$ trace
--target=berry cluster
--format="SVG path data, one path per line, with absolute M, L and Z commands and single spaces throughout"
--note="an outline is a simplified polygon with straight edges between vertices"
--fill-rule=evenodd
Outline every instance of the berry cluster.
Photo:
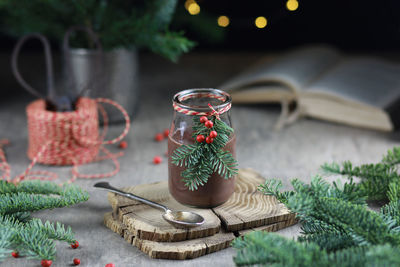
M 205 141 L 206 141 L 207 144 L 211 144 L 217 136 L 218 135 L 216 131 L 214 130 L 212 130 L 207 137 L 201 134 L 196 137 L 197 142 L 201 143 Z M 210 129 L 213 128 L 214 125 L 212 121 L 207 118 L 206 116 L 202 116 L 201 118 L 200 116 L 200 122 L 204 124 L 205 126 L 206 127 Z

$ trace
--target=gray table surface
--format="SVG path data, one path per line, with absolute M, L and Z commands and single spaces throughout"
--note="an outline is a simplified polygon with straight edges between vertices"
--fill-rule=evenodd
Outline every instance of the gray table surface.
M 395 134 L 387 134 L 348 127 L 315 120 L 303 119 L 280 131 L 274 131 L 273 126 L 279 115 L 279 108 L 263 106 L 234 106 L 232 110 L 233 123 L 237 133 L 237 153 L 240 167 L 253 168 L 266 177 L 282 178 L 285 188 L 290 188 L 290 179 L 295 177 L 308 182 L 311 176 L 317 173 L 321 163 L 350 159 L 355 163 L 377 162 L 386 150 L 399 144 L 399 136 Z M 179 64 L 173 64 L 155 56 L 145 55 L 140 57 L 140 85 L 142 94 L 140 108 L 133 121 L 132 129 L 126 139 L 129 145 L 125 156 L 120 159 L 122 169 L 115 177 L 108 179 L 113 184 L 121 187 L 153 182 L 167 179 L 167 166 L 165 156 L 163 163 L 156 166 L 152 164 L 152 158 L 156 155 L 163 155 L 166 150 L 166 142 L 158 143 L 152 140 L 155 133 L 169 127 L 172 117 L 171 99 L 174 92 L 187 88 L 215 87 L 259 58 L 260 54 L 199 54 L 193 53 L 183 57 Z M 105 192 L 92 189 L 95 180 L 80 180 L 76 182 L 90 193 L 91 197 L 89 201 L 73 207 L 39 212 L 35 216 L 53 221 L 60 221 L 72 227 L 80 244 L 79 249 L 74 250 L 64 243 L 57 243 L 57 259 L 52 266 L 70 266 L 73 258 L 81 258 L 81 266 L 102 266 L 111 262 L 118 266 L 207 266 L 232 266 L 235 252 L 232 248 L 191 260 L 179 261 L 151 259 L 146 255 L 126 242 L 118 235 L 107 229 L 103 224 L 103 214 L 111 210 Z M 0 138 L 9 138 L 12 144 L 5 149 L 14 176 L 28 167 L 29 161 L 26 156 L 27 140 L 26 120 L 24 107 L 31 100 L 13 80 L 7 67 L 8 61 L 3 61 L 0 76 L 3 86 L 2 90 L 5 96 L 0 99 Z M 0 266 L 40 266 L 39 261 L 9 258 Z M 108 162 L 102 162 L 81 167 L 83 172 L 104 171 L 110 170 L 113 166 Z M 55 171 L 60 174 L 60 181 L 68 180 L 70 173 L 70 167 L 49 167 L 39 166 L 35 168 Z M 299 226 L 295 226 L 279 231 L 282 235 L 292 238 L 299 234 Z M 110 128 L 110 135 L 116 134 L 122 129 L 119 125 Z M 114 152 L 119 150 L 115 147 L 110 147 Z

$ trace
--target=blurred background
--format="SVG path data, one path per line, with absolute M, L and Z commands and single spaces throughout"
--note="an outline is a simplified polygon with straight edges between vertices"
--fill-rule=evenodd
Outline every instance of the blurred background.
M 176 7 L 176 12 L 169 29 L 184 31 L 187 37 L 197 43 L 196 51 L 206 50 L 251 51 L 257 50 L 262 51 L 285 49 L 299 44 L 319 42 L 326 42 L 347 50 L 397 50 L 400 44 L 400 21 L 397 13 L 400 7 L 400 2 L 393 0 L 381 2 L 369 0 L 344 1 L 290 0 L 257 1 L 253 0 L 243 1 L 179 0 Z M 60 36 L 64 30 L 73 24 L 79 24 L 79 17 L 62 17 L 53 10 L 60 11 L 68 8 L 60 1 L 10 1 L 2 0 L 0 18 L 1 27 L 0 44 L 1 51 L 9 51 L 14 46 L 17 35 L 32 30 L 42 30 L 52 37 L 52 41 L 57 41 L 56 36 Z M 95 12 L 93 3 L 91 7 L 89 2 L 97 2 L 97 6 L 104 2 L 114 2 L 116 6 L 123 6 L 127 4 L 117 0 L 118 1 L 88 1 L 86 12 Z M 46 28 L 38 18 L 49 21 Z M 129 1 L 137 5 L 140 1 Z M 50 25 L 55 21 L 59 25 Z M 54 8 L 50 6 L 57 2 Z M 24 18 L 24 23 L 18 20 Z M 64 10 L 65 14 L 69 16 L 68 12 Z
M 42 0 L 0 0 L 0 78 L 3 84 L 3 95 L 25 94 L 12 75 L 10 65 L 11 53 L 18 39 L 29 33 L 38 32 L 48 38 L 53 52 L 56 84 L 59 96 L 68 95 L 72 102 L 85 88 L 91 88 L 90 97 L 107 97 L 115 100 L 127 108 L 131 115 L 137 111 L 140 91 L 137 84 L 146 85 L 150 83 L 145 75 L 154 75 L 157 68 L 160 72 L 167 70 L 179 77 L 185 69 L 185 82 L 170 79 L 162 86 L 151 86 L 151 90 L 158 91 L 169 98 L 173 91 L 190 87 L 217 87 L 252 65 L 260 58 L 266 56 L 274 57 L 285 51 L 309 44 L 327 44 L 349 54 L 377 55 L 396 61 L 400 42 L 400 20 L 396 14 L 400 7 L 400 2 L 391 0 L 380 3 L 376 1 L 346 1 L 286 0 L 260 1 L 158 0 L 147 1 L 143 0 L 128 1 L 118 0 L 78 0 L 74 1 Z M 39 91 L 45 93 L 44 63 L 41 42 L 29 40 L 23 47 L 19 61 L 20 73 Z M 61 46 L 66 34 L 75 25 L 92 31 L 97 35 L 104 51 L 105 64 L 97 64 L 95 52 L 97 42 L 80 30 L 73 30 L 67 47 Z M 214 77 L 204 76 L 212 64 L 218 71 Z M 107 74 L 98 75 L 99 71 Z M 167 95 L 166 87 L 170 89 Z

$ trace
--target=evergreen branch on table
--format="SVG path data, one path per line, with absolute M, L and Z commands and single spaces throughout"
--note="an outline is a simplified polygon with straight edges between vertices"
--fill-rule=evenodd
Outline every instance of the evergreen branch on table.
M 4 228 L 0 228 L 0 262 L 2 261 L 9 256 L 12 251 L 13 250 L 9 249 L 12 245 L 14 236 L 14 232 L 10 231 L 7 230 L 9 229 Z
M 383 157 L 382 162 L 383 163 L 393 166 L 400 164 L 400 147 L 395 147 L 391 150 L 388 150 L 387 154 Z
M 294 191 L 280 192 L 281 183 L 274 181 L 268 181 L 259 189 L 266 194 L 280 197 L 291 211 L 296 212 L 302 224 L 302 235 L 295 241 L 289 240 L 270 233 L 250 233 L 242 239 L 236 239 L 233 244 L 238 251 L 234 260 L 237 265 L 242 266 L 256 265 L 291 266 L 399 266 L 400 262 L 400 180 L 394 164 L 395 160 L 387 156 L 380 164 L 365 164 L 354 168 L 349 161 L 342 164 L 326 164 L 321 167 L 326 172 L 349 176 L 350 180 L 342 185 L 338 183 L 328 184 L 319 176 L 313 177 L 309 185 L 295 179 L 291 181 Z M 380 212 L 375 212 L 367 208 L 366 197 L 370 199 L 386 199 L 390 202 L 382 207 Z M 354 183 L 352 177 L 362 178 L 360 183 Z M 394 154 L 399 149 L 393 149 L 388 155 Z
M 233 246 L 237 251 L 234 261 L 237 266 L 281 266 L 306 267 L 310 266 L 329 267 L 381 266 L 399 266 L 400 262 L 400 248 L 387 245 L 382 245 L 366 247 L 352 247 L 331 253 L 327 253 L 324 249 L 314 243 L 303 243 L 288 239 L 277 234 L 256 231 L 246 235 L 243 239 L 238 238 L 233 242 Z
M 70 227 L 66 227 L 60 223 L 51 223 L 47 221 L 44 223 L 40 220 L 35 218 L 31 218 L 30 213 L 37 210 L 58 208 L 72 205 L 87 200 L 89 197 L 88 193 L 73 185 L 58 186 L 54 183 L 35 180 L 36 181 L 24 181 L 16 185 L 10 184 L 4 181 L 0 181 L 0 203 L 2 203 L 0 207 L 0 261 L 5 259 L 5 257 L 10 256 L 10 251 L 16 251 L 22 256 L 28 256 L 29 258 L 55 260 L 56 249 L 54 240 L 64 241 L 70 243 L 76 241 Z
M 191 190 L 197 190 L 199 186 L 203 186 L 208 180 L 211 175 L 215 173 L 226 179 L 233 177 L 238 173 L 237 162 L 231 153 L 227 151 L 224 151 L 224 148 L 229 141 L 231 136 L 234 132 L 232 128 L 222 121 L 212 117 L 213 127 L 208 129 L 204 124 L 200 122 L 200 116 L 193 116 L 193 131 L 192 138 L 195 139 L 199 135 L 208 136 L 211 131 L 215 131 L 219 134 L 214 138 L 212 143 L 200 142 L 196 142 L 193 144 L 183 145 L 176 149 L 171 156 L 171 162 L 177 166 L 186 168 L 181 174 L 184 184 Z
M 264 194 L 267 195 L 271 195 L 276 197 L 279 202 L 286 204 L 289 196 L 293 193 L 292 191 L 288 191 L 282 192 L 280 191 L 282 187 L 282 183 L 280 180 L 274 179 L 269 179 L 271 180 L 266 180 L 265 184 L 259 185 L 258 189 Z
M 32 219 L 27 225 L 28 229 L 37 229 L 37 230 L 42 232 L 50 239 L 58 240 L 61 241 L 65 241 L 69 243 L 73 243 L 76 241 L 73 234 L 71 227 L 67 227 L 57 221 L 56 224 L 48 222 L 47 220 L 43 225 L 43 222 L 39 219 Z
M 347 161 L 343 163 L 342 168 L 336 163 L 329 164 L 325 164 L 321 166 L 322 170 L 326 173 L 330 173 L 344 175 L 348 176 L 349 178 L 353 177 L 357 177 L 361 179 L 361 183 L 359 185 L 359 189 L 365 193 L 370 200 L 386 200 L 386 193 L 385 193 L 388 189 L 389 184 L 393 181 L 400 179 L 399 175 L 396 171 L 395 167 L 391 165 L 383 163 L 371 164 L 366 164 L 359 166 L 353 167 L 351 162 Z
M 3 203 L 0 207 L 0 214 L 7 214 L 19 212 L 36 211 L 44 209 L 48 209 L 59 208 L 68 206 L 76 204 L 83 201 L 87 201 L 89 197 L 87 193 L 75 188 L 77 190 L 71 190 L 71 186 L 62 192 L 60 196 L 52 196 L 37 194 L 32 194 L 23 192 L 19 192 L 14 194 L 6 194 L 0 195 L 0 203 Z

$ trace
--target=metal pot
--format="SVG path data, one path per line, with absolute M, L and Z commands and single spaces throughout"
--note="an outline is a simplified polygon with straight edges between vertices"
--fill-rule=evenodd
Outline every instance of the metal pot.
M 106 52 L 100 52 L 96 50 L 83 49 L 79 48 L 71 48 L 64 51 L 64 59 L 68 58 L 70 66 L 70 71 L 64 75 L 66 82 L 75 86 L 77 91 L 84 89 L 88 89 L 88 95 L 93 98 L 100 97 L 109 98 L 117 102 L 125 108 L 131 117 L 137 109 L 139 94 L 139 89 L 137 84 L 138 74 L 138 64 L 137 51 L 133 49 L 131 50 L 121 48 Z M 120 122 L 124 121 L 120 111 L 106 106 L 107 114 L 111 123 Z

